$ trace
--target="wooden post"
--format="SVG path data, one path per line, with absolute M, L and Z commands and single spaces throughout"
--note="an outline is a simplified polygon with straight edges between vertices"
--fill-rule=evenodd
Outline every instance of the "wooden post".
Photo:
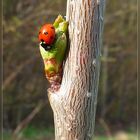
M 55 134 L 55 140 L 91 140 L 94 131 L 95 121 L 95 116 L 97 100 L 98 86 L 100 67 L 101 45 L 101 38 L 103 26 L 103 15 L 105 0 L 68 0 L 67 5 L 67 14 L 66 16 L 69 23 L 69 37 L 70 49 L 66 60 L 62 82 L 60 90 L 56 93 L 48 92 L 50 103 L 54 112 Z

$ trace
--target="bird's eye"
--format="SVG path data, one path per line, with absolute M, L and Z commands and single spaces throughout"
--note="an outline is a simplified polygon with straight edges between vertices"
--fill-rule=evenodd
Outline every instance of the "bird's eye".
M 49 34 L 47 33 L 49 32 L 44 32 L 45 35 Z

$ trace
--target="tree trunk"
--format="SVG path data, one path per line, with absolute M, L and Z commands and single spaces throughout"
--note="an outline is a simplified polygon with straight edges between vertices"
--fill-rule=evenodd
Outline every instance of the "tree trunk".
M 100 59 L 101 37 L 103 25 L 104 0 L 68 0 L 67 5 L 67 13 L 66 17 L 69 22 L 69 38 L 70 48 L 68 56 L 66 60 L 62 82 L 60 89 L 57 93 L 48 93 L 50 102 L 54 113 L 55 131 L 55 140 L 91 140 L 93 133 L 96 108 L 99 76 L 100 66 Z

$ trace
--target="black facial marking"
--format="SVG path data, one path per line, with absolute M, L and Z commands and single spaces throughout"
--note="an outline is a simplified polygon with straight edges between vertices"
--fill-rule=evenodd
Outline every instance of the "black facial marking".
M 53 25 L 51 28 L 54 29 Z
M 44 32 L 45 35 L 49 34 L 47 33 L 49 32 Z

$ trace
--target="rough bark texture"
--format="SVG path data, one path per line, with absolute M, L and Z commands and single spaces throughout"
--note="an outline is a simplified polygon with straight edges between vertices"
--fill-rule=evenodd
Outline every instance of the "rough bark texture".
M 94 128 L 94 124 L 97 100 L 98 84 L 99 79 L 100 63 L 100 56 L 101 36 L 103 24 L 103 20 L 104 0 L 68 0 L 67 7 L 67 13 L 66 17 L 69 22 L 69 32 L 70 48 L 68 56 L 66 60 L 62 82 L 59 92 L 55 93 L 49 93 L 49 99 L 54 113 L 55 129 L 55 140 L 91 140 L 93 134 Z

